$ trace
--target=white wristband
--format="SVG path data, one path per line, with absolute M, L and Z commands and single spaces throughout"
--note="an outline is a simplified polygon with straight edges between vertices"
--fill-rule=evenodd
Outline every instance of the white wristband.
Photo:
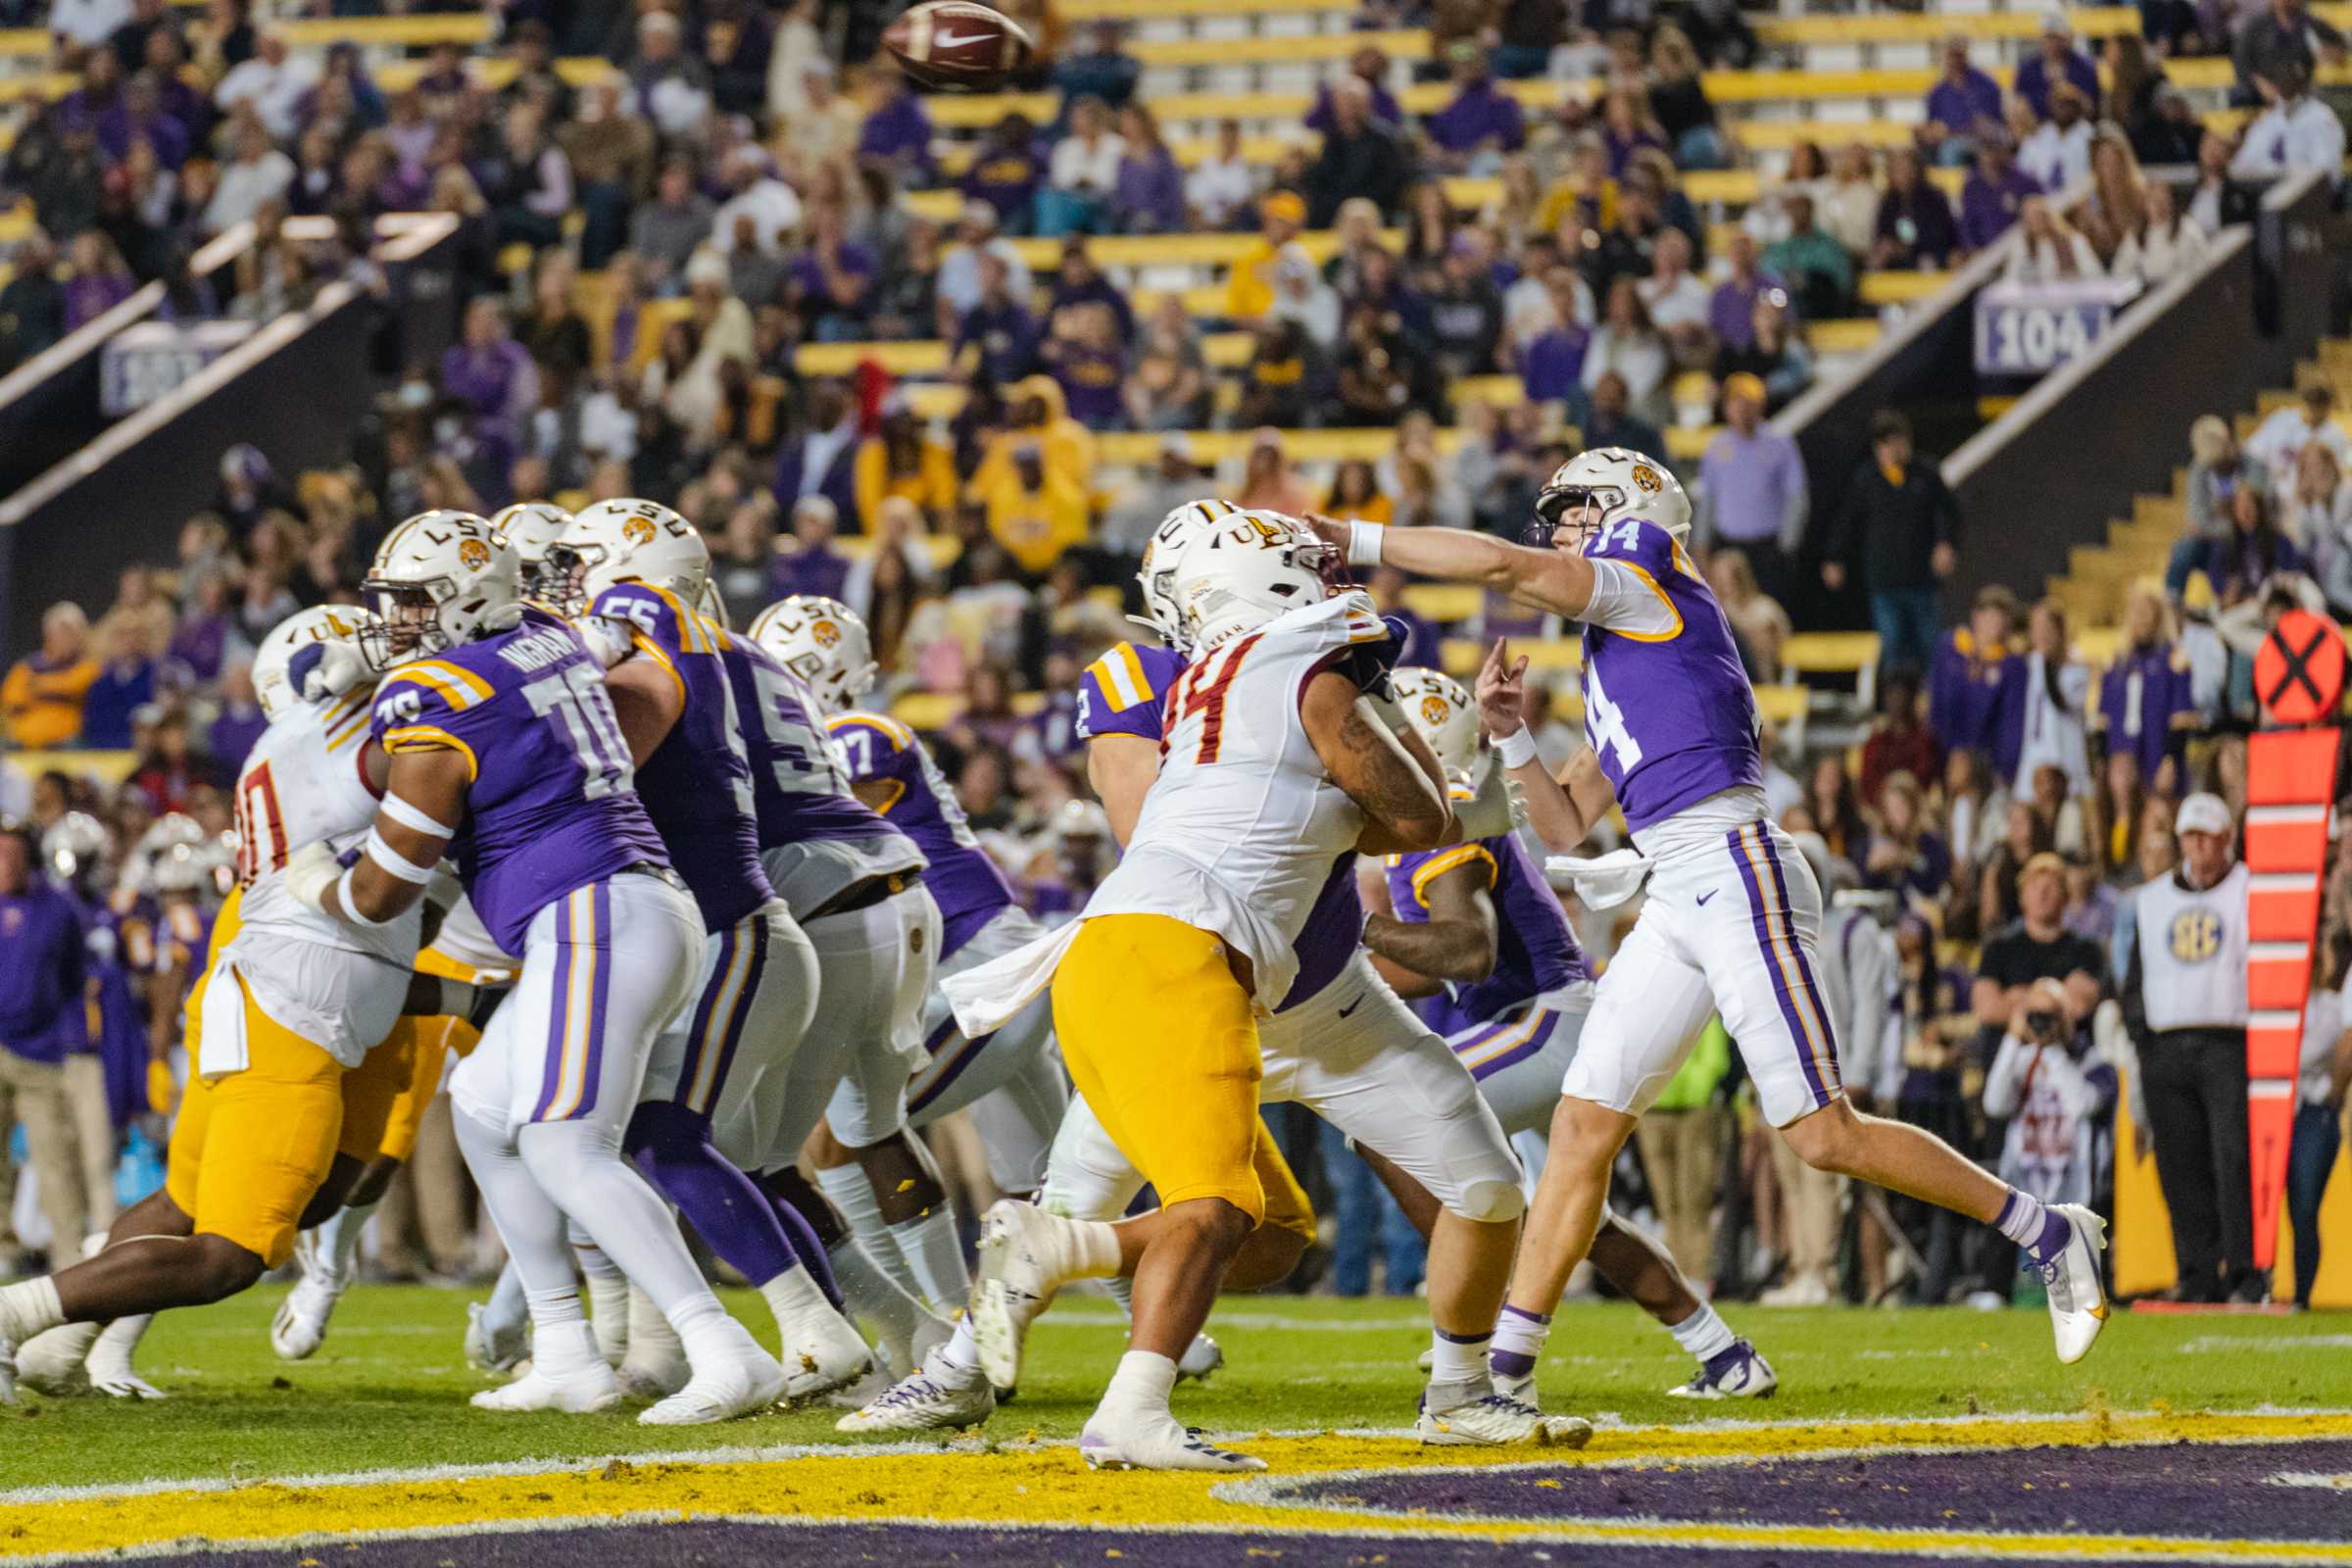
M 341 916 L 349 923 L 366 928 L 380 928 L 399 916 L 393 915 L 381 920 L 369 919 L 361 912 L 354 895 L 353 880 L 357 867 L 356 863 L 345 870 L 336 885 L 341 906 Z
M 1375 567 L 1381 564 L 1386 525 L 1353 519 L 1349 525 L 1349 538 L 1348 550 L 1348 564 L 1352 566 Z
M 383 838 L 379 827 L 371 827 L 364 849 L 365 857 L 396 879 L 420 887 L 430 884 L 434 873 L 434 866 L 410 860 Z
M 1506 768 L 1513 769 L 1535 762 L 1538 759 L 1537 747 L 1532 733 L 1523 723 L 1517 730 L 1498 739 L 1494 745 L 1501 761 Z

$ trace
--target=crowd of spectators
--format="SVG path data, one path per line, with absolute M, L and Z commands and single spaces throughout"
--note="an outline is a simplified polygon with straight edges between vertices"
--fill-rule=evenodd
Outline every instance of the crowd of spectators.
M 174 561 L 131 567 L 96 622 L 61 604 L 0 690 L 14 746 L 129 754 L 120 784 L 0 767 L 0 809 L 48 828 L 73 808 L 98 815 L 122 863 L 159 813 L 225 827 L 224 792 L 261 726 L 248 665 L 258 638 L 296 607 L 346 598 L 386 525 L 422 509 L 641 494 L 672 502 L 710 538 L 719 594 L 739 621 L 784 592 L 836 594 L 867 617 L 890 691 L 944 699 L 933 741 L 969 817 L 1044 914 L 1075 908 L 1106 858 L 1070 728 L 1077 670 L 1127 628 L 1116 602 L 1144 539 L 1168 507 L 1212 492 L 1247 505 L 1516 532 L 1544 476 L 1582 442 L 1670 456 L 1675 424 L 1718 424 L 1691 466 L 1699 558 L 1760 680 L 1775 676 L 1804 572 L 1865 596 L 1882 641 L 1877 721 L 1855 754 L 1775 755 L 1772 804 L 1882 952 L 1885 1036 L 1851 1092 L 2068 1195 L 2103 1202 L 2132 968 L 2112 937 L 2132 886 L 2173 873 L 2185 798 L 2243 808 L 2248 632 L 2289 595 L 2352 610 L 2352 452 L 2323 382 L 2240 446 L 2224 420 L 2199 423 L 2184 538 L 2163 585 L 2134 594 L 2112 668 L 2080 662 L 2063 608 L 1985 593 L 1956 629 L 1938 612 L 1967 525 L 1899 415 L 1820 516 L 1794 446 L 1767 422 L 1814 378 L 1808 326 L 1857 314 L 1870 270 L 1949 268 L 2024 225 L 2014 275 L 2166 277 L 2248 210 L 2251 180 L 2343 152 L 2312 114 L 2311 68 L 2341 49 L 2325 24 L 2281 0 L 2234 35 L 2250 122 L 2238 140 L 2206 130 L 2164 77 L 2164 59 L 2225 41 L 2153 6 L 2146 37 L 2110 40 L 2106 80 L 2061 24 L 2049 28 L 2006 93 L 1953 41 L 1913 146 L 1796 147 L 1734 224 L 1712 228 L 1683 184 L 1742 156 L 1702 74 L 1759 58 L 1737 10 L 1530 3 L 1367 12 L 1372 21 L 1432 24 L 1446 106 L 1415 121 L 1398 104 L 1413 70 L 1367 45 L 1316 93 L 1301 139 L 1268 153 L 1232 122 L 1194 160 L 1163 139 L 1124 33 L 1027 7 L 1053 121 L 1011 115 L 955 144 L 884 61 L 838 65 L 841 16 L 732 0 L 647 0 L 598 34 L 610 72 L 558 72 L 578 41 L 519 4 L 491 55 L 439 49 L 395 89 L 345 47 L 308 58 L 231 0 L 189 15 L 155 0 L 90 1 L 50 13 L 74 91 L 32 110 L 0 170 L 40 220 L 0 295 L 0 358 L 24 359 L 239 220 L 329 217 L 333 240 L 257 245 L 212 303 L 258 318 L 301 306 L 319 279 L 363 270 L 372 219 L 420 207 L 453 215 L 464 238 L 462 340 L 396 378 L 342 468 L 283 476 L 250 447 L 224 454 L 216 504 L 185 526 Z M 1719 1290 L 2008 1299 L 2015 1259 L 1921 1210 L 1856 1197 L 1850 1227 L 1823 1221 L 1841 1194 L 1798 1177 L 1739 1093 L 1735 1053 L 1704 1048 L 1642 1134 L 1651 1170 L 1632 1197 Z M 1241 255 L 1211 289 L 1141 291 L 1096 259 L 1098 237 L 1208 230 L 1234 234 Z M 480 1261 L 427 1145 L 416 1229 L 386 1226 L 385 1261 L 459 1273 Z M 839 375 L 803 372 L 804 348 L 880 340 L 942 342 L 948 390 L 897 381 L 869 360 Z M 1284 1127 L 1345 1212 L 1341 1285 L 1364 1289 L 1381 1198 Z M 1284 430 L 1394 428 L 1383 456 L 1302 470 Z M 1577 741 L 1566 683 L 1538 695 L 1540 745 L 1558 763 Z M 1125 477 L 1098 459 L 1103 434 L 1151 433 L 1154 464 Z M 1413 662 L 1434 662 L 1441 641 L 1391 571 L 1370 586 L 1417 626 Z M 1511 89 L 1544 73 L 1580 84 L 1539 110 Z M 912 212 L 909 192 L 952 190 L 952 223 Z M 1384 1281 L 1409 1289 L 1418 1268 L 1396 1238 Z M 2253 1288 L 2227 1272 L 2180 1286 L 2192 1298 Z M 1596 955 L 1612 948 L 1609 922 L 1575 909 Z M 1211 464 L 1200 431 L 1252 431 Z M 1050 268 L 1024 261 L 1026 238 L 1055 241 Z M 2341 1107 L 2341 1067 L 2312 1102 Z

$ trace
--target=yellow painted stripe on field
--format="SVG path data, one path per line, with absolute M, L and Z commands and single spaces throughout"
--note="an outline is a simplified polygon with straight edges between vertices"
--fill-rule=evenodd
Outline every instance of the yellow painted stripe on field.
M 2352 1564 L 2352 1543 L 2285 1544 L 2136 1536 L 1782 1524 L 1710 1524 L 1571 1519 L 1545 1524 L 1398 1515 L 1231 1496 L 1248 1489 L 1202 1474 L 1094 1475 L 1069 1446 L 948 1452 L 919 1446 L 889 1454 L 806 1452 L 768 1461 L 590 1460 L 568 1471 L 439 1478 L 268 1482 L 226 1490 L 175 1490 L 0 1504 L 0 1559 L 92 1554 L 180 1541 L 207 1547 L 505 1524 L 733 1516 L 824 1521 L 966 1523 L 991 1526 L 1082 1522 L 1099 1529 L 1183 1526 L 1343 1534 L 1369 1532 L 1484 1539 L 1552 1539 L 1625 1544 L 1690 1544 L 1869 1552 L 1963 1552 L 1982 1558 L 2132 1555 Z M 1890 1422 L 1693 1430 L 1658 1428 L 1602 1432 L 1583 1453 L 1421 1447 L 1407 1441 L 1340 1437 L 1241 1441 L 1271 1463 L 1271 1481 L 1336 1471 L 1450 1468 L 1552 1458 L 1568 1463 L 1652 1458 L 1786 1457 L 1832 1450 L 2309 1439 L 2352 1435 L 2352 1415 L 2122 1415 L 1947 1423 Z

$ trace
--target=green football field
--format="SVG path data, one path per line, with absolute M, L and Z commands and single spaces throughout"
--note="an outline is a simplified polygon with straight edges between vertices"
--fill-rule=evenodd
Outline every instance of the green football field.
M 152 1403 L 32 1396 L 0 1412 L 0 1488 L 116 1485 L 149 1479 L 228 1479 L 836 1442 L 833 1411 L 781 1412 L 716 1427 L 661 1430 L 638 1425 L 633 1410 L 598 1417 L 490 1415 L 468 1409 L 466 1396 L 487 1384 L 460 1354 L 466 1294 L 426 1288 L 362 1287 L 347 1298 L 318 1355 L 298 1365 L 277 1361 L 266 1341 L 277 1288 L 158 1321 L 139 1365 L 172 1397 Z M 1546 1406 L 1635 1426 L 1755 1418 L 1797 1422 L 2008 1414 L 2352 1409 L 2352 1316 L 2156 1316 L 2118 1311 L 2092 1354 L 2077 1368 L 2057 1366 L 2042 1311 L 1726 1308 L 1735 1329 L 1752 1338 L 1779 1369 L 1783 1392 L 1768 1403 L 1684 1401 L 1663 1394 L 1691 1368 L 1671 1338 L 1629 1305 L 1583 1302 L 1563 1308 L 1541 1372 Z M 1217 1378 L 1180 1390 L 1177 1411 L 1189 1423 L 1227 1433 L 1392 1430 L 1410 1424 L 1420 1380 L 1412 1362 L 1428 1339 L 1420 1302 L 1229 1297 L 1208 1326 L 1228 1355 Z M 1122 1348 L 1121 1322 L 1103 1299 L 1073 1297 L 1040 1321 L 1017 1402 L 1001 1411 L 982 1434 L 1004 1441 L 1074 1437 Z M 769 1327 L 757 1298 L 739 1293 L 730 1304 L 764 1337 Z

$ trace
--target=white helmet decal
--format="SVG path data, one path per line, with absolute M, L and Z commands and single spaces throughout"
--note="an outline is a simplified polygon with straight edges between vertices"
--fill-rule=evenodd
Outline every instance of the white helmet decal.
M 1690 527 L 1690 498 L 1669 468 L 1643 454 L 1620 447 L 1591 449 L 1558 466 L 1540 494 L 1536 504 L 1537 518 L 1526 529 L 1525 543 L 1541 548 L 1552 547 L 1566 511 L 1591 508 L 1598 517 L 1584 520 L 1575 542 L 1579 545 L 1600 526 L 1632 516 L 1665 529 L 1678 543 L 1687 542 Z
M 328 605 L 301 611 L 279 622 L 264 637 L 251 668 L 258 701 L 266 716 L 273 720 L 301 700 L 291 681 L 289 667 L 295 654 L 306 644 L 341 642 L 361 652 L 363 638 L 373 628 L 380 639 L 380 627 L 371 612 L 353 607 Z
M 1478 757 L 1481 725 L 1471 692 L 1454 679 L 1433 668 L 1409 666 L 1395 669 L 1390 676 L 1391 692 L 1414 730 L 1420 734 L 1448 775 L 1468 772 Z
M 1147 614 L 1129 619 L 1151 626 L 1164 645 L 1181 653 L 1187 647 L 1183 619 L 1172 591 L 1177 567 L 1190 544 L 1213 530 L 1218 523 L 1239 516 L 1242 511 L 1229 502 L 1212 498 L 1187 503 L 1167 513 L 1145 547 L 1137 575 Z
M 437 653 L 513 626 L 522 612 L 519 563 L 515 551 L 477 514 L 442 509 L 414 516 L 387 537 L 361 588 L 379 620 L 359 633 L 361 651 L 376 668 Z
M 1171 587 L 1189 653 L 1203 654 L 1235 636 L 1298 609 L 1323 601 L 1330 593 L 1321 573 L 1334 553 L 1299 521 L 1270 510 L 1238 513 L 1189 544 L 1177 565 Z
M 576 514 L 549 550 L 550 594 L 570 613 L 584 610 L 603 591 L 623 581 L 639 581 L 668 590 L 690 607 L 700 603 L 709 577 L 710 552 L 698 529 L 669 507 L 638 498 L 598 502 Z
M 877 669 L 867 626 L 858 614 L 840 602 L 823 596 L 793 596 L 767 607 L 752 622 L 748 635 L 808 685 L 827 714 L 846 710 L 872 686 Z

